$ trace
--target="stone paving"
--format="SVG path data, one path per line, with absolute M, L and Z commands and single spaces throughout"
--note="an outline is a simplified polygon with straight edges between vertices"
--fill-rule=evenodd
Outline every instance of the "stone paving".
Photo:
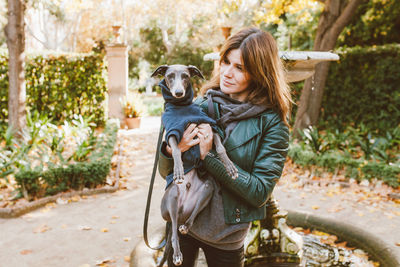
M 60 266 L 84 267 L 93 266 L 129 266 L 129 256 L 133 248 L 142 238 L 143 221 L 149 182 L 153 165 L 160 122 L 160 117 L 145 117 L 140 129 L 128 130 L 120 130 L 119 137 L 123 151 L 121 160 L 121 189 L 115 193 L 61 200 L 38 210 L 14 219 L 0 219 L 0 265 L 9 267 Z M 337 183 L 329 184 L 313 183 L 307 184 L 307 171 L 299 177 L 287 170 L 273 193 L 282 208 L 309 213 L 350 223 L 374 234 L 389 244 L 400 259 L 400 203 L 391 200 L 373 201 L 374 191 L 366 187 L 358 187 L 354 190 L 347 190 Z M 160 215 L 159 207 L 165 184 L 162 178 L 157 175 L 153 193 L 149 227 L 149 234 L 164 223 Z

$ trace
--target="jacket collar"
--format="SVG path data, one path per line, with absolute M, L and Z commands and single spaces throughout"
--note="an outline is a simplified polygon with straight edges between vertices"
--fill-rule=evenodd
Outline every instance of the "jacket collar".
M 257 124 L 258 120 L 254 118 L 250 118 L 250 119 L 239 121 L 238 123 L 228 138 L 225 144 L 225 147 L 227 151 L 233 150 L 234 149 L 242 145 L 260 133 L 261 131 Z

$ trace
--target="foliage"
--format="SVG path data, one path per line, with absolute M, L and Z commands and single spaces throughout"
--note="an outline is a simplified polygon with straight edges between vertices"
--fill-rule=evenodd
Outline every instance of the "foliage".
M 265 22 L 270 23 L 279 24 L 283 23 L 285 14 L 296 14 L 296 19 L 300 24 L 307 20 L 309 20 L 311 16 L 310 11 L 313 9 L 322 7 L 322 5 L 319 1 L 315 0 L 261 0 L 260 3 L 260 9 L 256 10 L 254 20 L 258 23 Z
M 207 50 L 194 46 L 194 34 L 189 29 L 188 36 L 188 40 L 182 43 L 178 43 L 171 47 L 171 51 L 168 52 L 163 42 L 161 30 L 152 23 L 148 27 L 141 29 L 140 35 L 145 47 L 143 54 L 143 58 L 150 63 L 152 71 L 160 65 L 166 64 L 170 65 L 174 64 L 193 65 L 200 69 L 205 77 L 210 77 L 213 66 L 213 62 L 203 60 L 203 56 L 208 53 L 212 52 L 211 47 Z M 194 82 L 195 89 L 199 83 L 199 79 L 197 77 Z M 173 33 L 172 28 L 171 31 Z
M 82 138 L 82 142 L 76 144 L 76 148 L 70 157 L 66 161 L 64 156 L 60 156 L 63 149 L 57 146 L 53 147 L 54 143 L 47 143 L 52 138 L 48 132 L 45 137 L 46 141 L 38 144 L 38 155 L 42 154 L 40 158 L 40 164 L 34 165 L 34 156 L 28 156 L 26 151 L 20 153 L 26 158 L 28 158 L 27 163 L 19 169 L 15 174 L 15 179 L 19 187 L 19 191 L 28 199 L 50 195 L 70 189 L 80 190 L 84 188 L 93 188 L 104 183 L 110 169 L 114 146 L 116 142 L 116 135 L 119 124 L 114 121 L 108 121 L 102 134 L 100 134 L 95 139 L 89 127 L 82 129 L 87 132 L 86 138 Z M 65 131 L 79 128 L 83 125 L 89 125 L 88 121 L 84 120 L 80 117 L 74 121 L 75 127 L 70 128 L 67 124 Z M 50 158 L 54 152 L 57 152 L 58 162 L 51 162 Z M 48 153 L 46 147 L 50 145 L 53 150 L 52 153 Z M 48 122 L 40 127 L 49 127 L 55 129 Z M 66 136 L 63 135 L 57 135 L 62 139 Z M 86 152 L 86 148 L 90 150 L 90 154 Z M 66 143 L 62 142 L 65 149 Z
M 310 166 L 315 165 L 325 168 L 330 171 L 336 171 L 340 169 L 344 169 L 349 177 L 355 178 L 359 180 L 376 178 L 382 180 L 389 185 L 395 187 L 400 186 L 400 159 L 399 155 L 400 147 L 400 126 L 384 135 L 379 135 L 371 133 L 363 124 L 360 128 L 355 128 L 348 126 L 342 133 L 338 130 L 333 131 L 327 130 L 319 132 L 316 128 L 306 129 L 302 135 L 304 140 L 290 143 L 289 157 L 298 164 L 305 166 Z
M 371 0 L 369 1 L 364 1 L 360 6 L 355 14 L 354 18 L 362 18 L 360 19 L 354 19 L 348 26 L 347 25 L 338 39 L 338 46 L 355 46 L 357 45 L 362 46 L 381 45 L 391 43 L 400 43 L 400 1 L 386 0 Z
M 356 127 L 362 123 L 369 129 L 377 129 L 383 133 L 398 126 L 400 121 L 400 90 L 399 86 L 400 82 L 400 45 L 386 45 L 384 46 L 376 46 L 364 48 L 358 47 L 342 49 L 337 51 L 340 56 L 340 61 L 332 63 L 327 81 L 322 105 L 321 118 L 321 124 L 342 130 L 346 125 L 351 124 Z
M 27 108 L 33 113 L 36 111 L 42 114 L 47 114 L 51 120 L 61 122 L 67 119 L 72 120 L 75 114 L 81 114 L 83 117 L 92 115 L 93 121 L 99 125 L 103 124 L 105 119 L 104 106 L 105 94 L 107 90 L 105 76 L 105 62 L 102 54 L 81 54 L 79 55 L 65 55 L 29 56 L 27 60 L 25 78 L 26 76 Z M 0 121 L 5 122 L 8 116 L 8 73 L 7 75 L 8 68 L 7 57 L 4 55 L 0 55 L 0 93 Z

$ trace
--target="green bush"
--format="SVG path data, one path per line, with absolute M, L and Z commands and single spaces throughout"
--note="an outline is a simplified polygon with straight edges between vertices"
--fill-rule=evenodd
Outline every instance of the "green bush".
M 91 153 L 86 161 L 80 162 L 73 162 L 69 164 L 51 165 L 45 170 L 38 166 L 33 169 L 25 168 L 15 174 L 15 178 L 20 190 L 21 194 L 27 195 L 30 198 L 39 197 L 43 194 L 47 195 L 51 195 L 71 189 L 80 190 L 84 188 L 94 188 L 99 185 L 105 184 L 106 179 L 111 167 L 111 161 L 117 136 L 118 124 L 114 121 L 108 121 L 102 134 L 98 137 Z
M 106 68 L 103 54 L 76 54 L 70 55 L 27 56 L 25 72 L 27 100 L 26 99 L 27 108 L 32 112 L 37 111 L 41 114 L 46 114 L 52 121 L 59 122 L 73 119 L 74 114 L 80 114 L 85 117 L 92 115 L 93 121 L 99 125 L 103 125 L 105 120 L 104 105 L 106 90 L 105 72 Z M 7 56 L 3 54 L 0 58 L 0 121 L 4 123 L 7 119 L 8 115 L 8 67 Z
M 373 130 L 377 129 L 381 132 L 395 128 L 399 125 L 400 119 L 400 74 L 400 45 L 396 44 L 364 48 L 356 47 L 343 49 L 336 51 L 340 56 L 340 61 L 331 63 L 331 67 L 327 81 L 323 99 L 320 120 L 321 124 L 334 128 L 344 129 L 346 125 L 353 125 L 356 127 L 362 123 L 369 129 Z
M 290 144 L 289 157 L 296 163 L 303 166 L 318 166 L 332 172 L 339 170 L 345 170 L 347 176 L 352 177 L 359 180 L 376 178 L 382 180 L 389 185 L 395 187 L 400 186 L 400 158 L 398 157 L 400 148 L 400 127 L 395 128 L 394 130 L 383 135 L 372 134 L 368 129 L 363 126 L 359 128 L 355 128 L 348 126 L 344 132 L 327 130 L 321 131 L 311 127 L 303 131 L 302 136 L 302 140 L 298 140 Z

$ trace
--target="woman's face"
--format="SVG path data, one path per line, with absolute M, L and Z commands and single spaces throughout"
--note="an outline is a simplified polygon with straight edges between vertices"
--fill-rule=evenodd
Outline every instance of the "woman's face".
M 222 92 L 228 95 L 232 98 L 243 102 L 246 98 L 249 93 L 248 86 L 250 82 L 250 79 L 248 74 L 244 67 L 241 56 L 241 52 L 240 49 L 232 49 L 227 55 L 225 59 L 221 62 L 220 69 L 220 87 Z

